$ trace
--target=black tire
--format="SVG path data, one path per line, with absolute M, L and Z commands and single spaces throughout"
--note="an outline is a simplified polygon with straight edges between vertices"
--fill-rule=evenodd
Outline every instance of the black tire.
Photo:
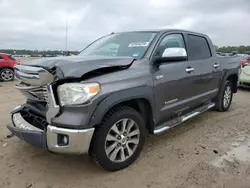
M 147 136 L 147 132 L 144 120 L 143 119 L 139 112 L 138 113 L 135 109 L 125 106 L 120 106 L 118 107 L 113 109 L 107 113 L 103 119 L 102 123 L 97 127 L 96 127 L 91 144 L 90 150 L 90 154 L 99 165 L 103 168 L 108 171 L 115 171 L 120 170 L 127 167 L 133 163 L 139 156 L 144 145 L 146 136 Z M 124 161 L 122 162 L 114 162 L 110 159 L 106 153 L 106 147 L 107 149 L 106 142 L 106 138 L 110 131 L 113 126 L 114 125 L 121 120 L 125 119 L 126 118 L 127 118 L 134 121 L 138 126 L 137 127 L 140 133 L 139 137 L 137 139 L 139 138 L 139 142 L 134 151 L 132 155 Z M 125 151 L 124 149 L 123 152 Z
M 0 80 L 5 81 L 13 81 L 14 79 L 14 73 L 12 69 L 8 68 L 3 68 L 5 69 L 0 70 Z M 5 73 L 8 73 L 9 75 L 9 77 L 7 77 L 3 74 Z
M 232 82 L 229 80 L 227 80 L 224 84 L 217 97 L 217 99 L 215 105 L 215 110 L 222 112 L 228 111 L 229 107 L 230 108 L 233 96 L 232 87 Z M 230 94 L 230 100 L 229 98 L 228 103 L 226 106 L 224 102 L 225 94 L 228 88 L 230 88 L 231 93 Z

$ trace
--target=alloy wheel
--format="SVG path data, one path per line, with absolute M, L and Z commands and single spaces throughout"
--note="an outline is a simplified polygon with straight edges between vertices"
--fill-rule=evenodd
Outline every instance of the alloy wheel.
M 105 142 L 105 150 L 106 154 L 111 161 L 114 162 L 123 162 L 132 156 L 136 149 L 139 143 L 140 137 L 140 130 L 136 122 L 131 119 L 122 119 L 117 122 L 112 126 L 107 135 Z
M 226 109 L 230 104 L 231 99 L 232 95 L 231 87 L 229 86 L 227 86 L 224 93 L 223 104 Z
M 14 76 L 12 71 L 7 69 L 6 69 L 2 71 L 1 74 L 1 78 L 5 81 L 9 81 L 13 79 L 13 75 Z

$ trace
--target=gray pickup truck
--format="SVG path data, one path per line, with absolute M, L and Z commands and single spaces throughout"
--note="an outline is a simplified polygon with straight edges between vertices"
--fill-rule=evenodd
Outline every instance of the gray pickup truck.
M 78 55 L 70 57 L 43 58 L 15 66 L 15 75 L 21 82 L 15 86 L 27 97 L 26 103 L 15 108 L 11 113 L 12 123 L 7 126 L 9 130 L 21 139 L 31 144 L 52 152 L 78 154 L 88 153 L 105 169 L 109 171 L 117 171 L 130 165 L 138 158 L 148 134 L 157 134 L 165 131 L 212 108 L 221 111 L 228 111 L 234 94 L 237 90 L 240 62 L 237 58 L 231 58 L 217 57 L 214 47 L 209 37 L 203 34 L 180 30 L 160 30 L 158 31 L 140 31 L 113 33 L 100 38 L 89 45 Z

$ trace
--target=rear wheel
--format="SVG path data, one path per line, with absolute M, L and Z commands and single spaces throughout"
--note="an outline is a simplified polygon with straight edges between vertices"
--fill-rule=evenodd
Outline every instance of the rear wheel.
M 228 111 L 229 107 L 230 108 L 233 96 L 232 86 L 232 82 L 228 80 L 224 83 L 224 84 L 222 89 L 218 95 L 215 107 L 215 109 L 222 112 L 224 111 Z
M 100 166 L 109 171 L 114 171 L 122 169 L 132 164 L 139 156 L 144 144 L 146 135 L 146 130 L 144 121 L 141 115 L 137 111 L 132 108 L 125 106 L 121 106 L 109 112 L 104 118 L 100 126 L 96 128 L 91 145 L 90 152 Z
M 0 79 L 4 81 L 12 81 L 14 78 L 14 74 L 13 70 L 12 70 L 8 68 L 3 68 L 5 69 L 0 70 Z

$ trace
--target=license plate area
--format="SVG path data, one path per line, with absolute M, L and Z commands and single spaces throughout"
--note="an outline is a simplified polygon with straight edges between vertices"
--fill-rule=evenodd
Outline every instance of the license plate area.
M 39 129 L 36 127 L 32 125 L 26 121 L 24 119 L 20 113 L 15 113 L 12 115 L 12 119 L 14 126 L 16 126 L 18 128 L 26 130 L 31 130 L 41 132 L 43 132 L 43 130 Z

